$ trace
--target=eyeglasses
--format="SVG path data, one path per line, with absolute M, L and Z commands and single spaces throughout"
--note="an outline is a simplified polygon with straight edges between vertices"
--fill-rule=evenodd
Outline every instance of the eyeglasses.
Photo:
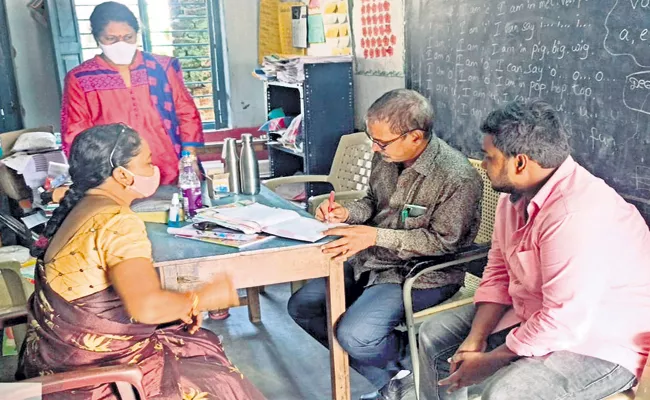
M 413 129 L 408 131 L 404 132 L 397 137 L 391 140 L 383 142 L 384 141 L 379 141 L 375 139 L 367 132 L 365 132 L 367 137 L 383 151 L 390 145 L 395 142 L 401 139 L 405 136 L 419 129 Z

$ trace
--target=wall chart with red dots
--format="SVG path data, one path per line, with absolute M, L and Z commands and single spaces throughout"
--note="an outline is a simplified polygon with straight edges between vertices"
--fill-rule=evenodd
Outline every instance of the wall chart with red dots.
M 353 11 L 353 28 L 355 39 L 355 55 L 357 63 L 357 73 L 368 75 L 395 76 L 404 76 L 404 0 L 355 0 Z

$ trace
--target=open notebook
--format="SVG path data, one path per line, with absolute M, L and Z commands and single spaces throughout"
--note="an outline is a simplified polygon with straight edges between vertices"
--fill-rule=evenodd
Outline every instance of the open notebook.
M 308 242 L 315 242 L 326 236 L 322 233 L 328 229 L 342 224 L 335 225 L 322 223 L 312 218 L 304 217 L 294 211 L 270 207 L 257 203 L 241 207 L 204 209 L 200 211 L 194 219 L 200 221 L 210 221 L 230 229 L 234 229 L 249 234 L 264 232 L 273 235 Z

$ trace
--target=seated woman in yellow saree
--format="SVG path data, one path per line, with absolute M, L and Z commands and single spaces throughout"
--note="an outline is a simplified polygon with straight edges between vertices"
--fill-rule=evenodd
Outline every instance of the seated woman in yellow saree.
M 39 260 L 36 270 L 36 290 L 30 301 L 30 327 L 21 354 L 18 378 L 26 378 L 84 367 L 135 363 L 143 370 L 146 395 L 152 399 L 218 399 L 231 400 L 264 399 L 262 395 L 227 358 L 218 337 L 210 331 L 200 328 L 200 311 L 225 308 L 238 304 L 238 297 L 228 276 L 222 275 L 195 292 L 179 293 L 162 290 L 152 263 L 152 252 L 144 224 L 129 208 L 133 200 L 153 195 L 159 183 L 159 170 L 152 164 L 149 146 L 127 125 L 115 124 L 90 128 L 76 138 L 71 148 L 70 171 L 73 183 L 32 251 Z M 110 386 L 102 385 L 48 397 L 64 399 L 115 399 Z

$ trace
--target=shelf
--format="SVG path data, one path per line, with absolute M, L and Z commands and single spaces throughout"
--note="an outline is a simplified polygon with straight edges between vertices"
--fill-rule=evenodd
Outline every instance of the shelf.
M 285 146 L 278 142 L 268 142 L 267 144 L 269 148 L 271 148 L 282 152 L 302 158 L 306 157 L 305 156 L 304 153 L 290 148 Z
M 353 71 L 352 63 L 306 63 L 304 66 L 305 82 L 289 83 L 277 81 L 264 81 L 265 108 L 268 112 L 281 107 L 286 115 L 302 114 L 303 120 L 302 131 L 303 141 L 303 153 L 286 147 L 275 141 L 270 141 L 268 145 L 271 170 L 273 177 L 292 176 L 298 172 L 308 175 L 327 175 L 330 171 L 341 135 L 354 133 Z M 328 193 L 331 189 L 331 185 L 324 183 L 306 183 L 305 188 L 307 197 Z

